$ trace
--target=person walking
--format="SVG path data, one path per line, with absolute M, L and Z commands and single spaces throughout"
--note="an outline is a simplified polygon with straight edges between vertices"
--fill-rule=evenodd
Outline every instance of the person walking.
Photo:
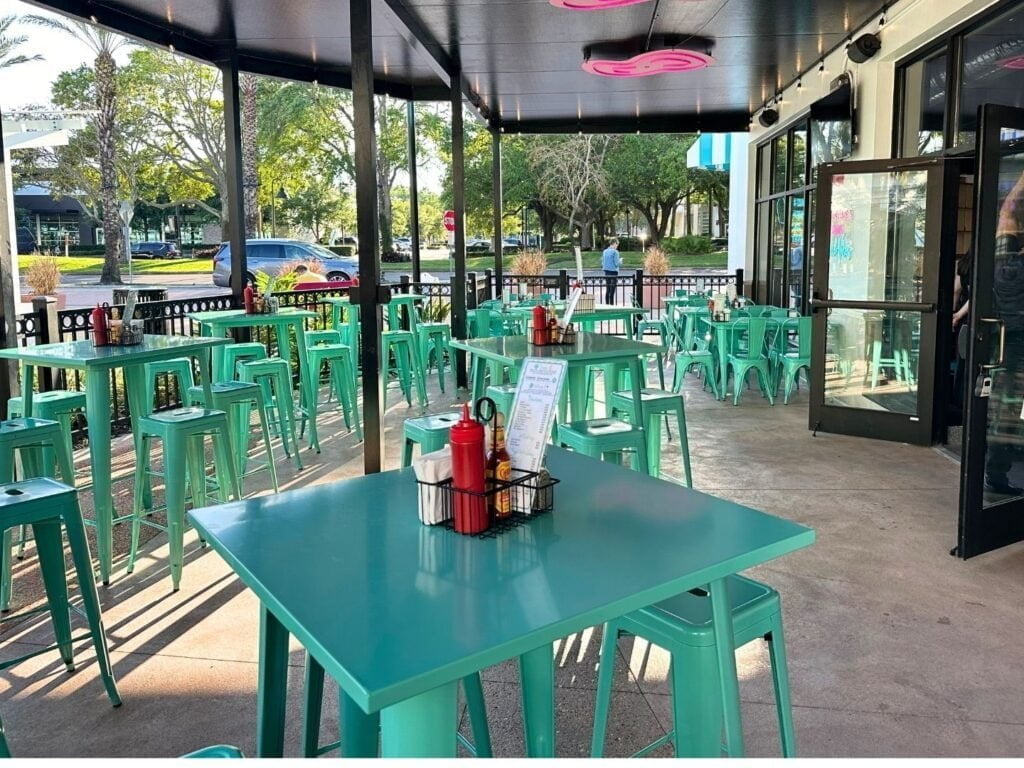
M 617 283 L 617 279 L 621 265 L 621 258 L 618 248 L 619 241 L 613 237 L 608 243 L 608 247 L 602 252 L 602 267 L 606 276 L 606 284 L 605 299 L 604 303 L 610 305 L 615 303 L 615 295 Z

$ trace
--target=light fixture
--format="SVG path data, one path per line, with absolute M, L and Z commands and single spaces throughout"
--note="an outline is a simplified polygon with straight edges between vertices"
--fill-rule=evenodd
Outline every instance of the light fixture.
M 635 39 L 595 44 L 585 47 L 582 68 L 589 73 L 605 77 L 626 78 L 672 73 L 697 71 L 713 64 L 713 57 L 704 51 L 710 51 L 709 41 L 696 41 L 692 38 L 686 39 L 687 47 L 681 47 L 682 38 L 670 39 L 657 35 L 645 46 L 643 40 Z
M 823 58 L 820 63 L 818 68 L 818 72 L 824 74 L 825 70 L 825 63 Z
M 169 52 L 173 54 L 177 51 L 173 43 L 169 43 L 168 46 Z
M 854 40 L 847 50 L 847 54 L 852 61 L 859 64 L 866 62 L 878 53 L 882 47 L 880 38 L 877 34 L 867 33 Z
M 802 77 L 797 77 L 796 87 L 798 90 L 802 89 Z
M 577 10 L 581 11 L 613 9 L 650 1 L 648 0 L 550 0 L 550 4 L 557 7 L 569 10 Z
M 94 24 L 98 24 L 98 20 L 96 15 L 92 14 L 91 16 L 90 14 L 90 21 Z

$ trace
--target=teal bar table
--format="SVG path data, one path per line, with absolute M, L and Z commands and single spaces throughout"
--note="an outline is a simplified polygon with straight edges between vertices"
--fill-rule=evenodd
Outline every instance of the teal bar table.
M 643 364 L 644 356 L 660 351 L 666 351 L 665 346 L 600 334 L 578 332 L 575 344 L 565 345 L 533 346 L 525 335 L 450 341 L 451 348 L 461 349 L 473 355 L 472 387 L 474 400 L 484 395 L 484 374 L 488 362 L 495 362 L 511 368 L 517 373 L 526 357 L 564 359 L 568 362 L 567 383 L 571 421 L 587 419 L 587 371 L 590 366 L 613 366 L 620 363 L 628 365 L 634 404 L 640 404 L 640 393 L 645 381 Z M 634 424 L 642 423 L 637 412 L 631 415 Z M 565 421 L 564 413 L 559 417 Z
M 340 685 L 344 755 L 376 756 L 378 722 L 383 756 L 455 756 L 457 723 L 456 686 L 460 678 L 510 658 L 519 657 L 527 753 L 532 756 L 555 755 L 553 641 L 695 588 L 710 586 L 715 628 L 729 754 L 743 754 L 731 617 L 725 591 L 725 578 L 813 543 L 812 529 L 668 482 L 556 448 L 548 448 L 548 468 L 559 479 L 553 512 L 491 539 L 460 536 L 445 528 L 421 526 L 417 516 L 417 487 L 412 469 L 387 472 L 207 508 L 190 513 L 196 528 L 261 601 L 256 751 L 263 757 L 282 755 L 290 633 Z
M 151 410 L 152 393 L 145 393 L 144 364 L 187 356 L 197 361 L 207 401 L 212 402 L 210 350 L 229 342 L 225 339 L 147 334 L 140 345 L 95 347 L 89 339 L 18 348 L 0 349 L 0 357 L 22 361 L 22 389 L 24 416 L 32 416 L 34 368 L 51 367 L 84 371 L 86 375 L 86 413 L 89 430 L 90 471 L 92 477 L 100 579 L 105 584 L 109 583 L 112 564 L 112 533 L 114 523 L 132 516 L 115 519 L 111 477 L 111 395 L 112 371 L 123 368 L 129 410 L 133 425 L 133 433 L 137 436 L 136 420 Z
M 204 336 L 227 336 L 231 329 L 265 327 L 273 328 L 277 340 L 279 352 L 297 366 L 299 371 L 299 382 L 306 408 L 317 402 L 317 380 L 309 369 L 305 331 L 305 320 L 319 319 L 320 315 L 316 311 L 286 308 L 271 314 L 246 314 L 244 310 L 227 310 L 190 313 L 187 317 L 200 324 Z M 310 443 L 313 450 L 320 451 L 315 414 L 308 414 L 309 418 Z M 214 357 L 214 370 L 221 370 L 216 351 Z M 295 348 L 291 345 L 289 329 L 294 331 Z
M 593 332 L 596 324 L 604 322 L 621 321 L 625 323 L 626 335 L 629 339 L 635 339 L 633 320 L 637 317 L 644 317 L 650 314 L 650 310 L 645 308 L 629 307 L 614 305 L 596 305 L 593 310 L 585 311 L 578 311 L 573 314 L 572 321 L 582 331 Z

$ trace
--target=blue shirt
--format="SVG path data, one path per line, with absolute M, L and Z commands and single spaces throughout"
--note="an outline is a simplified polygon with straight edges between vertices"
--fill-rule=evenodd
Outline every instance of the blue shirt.
M 617 271 L 621 265 L 621 259 L 618 250 L 613 247 L 609 247 L 603 251 L 602 258 L 602 268 L 607 271 Z

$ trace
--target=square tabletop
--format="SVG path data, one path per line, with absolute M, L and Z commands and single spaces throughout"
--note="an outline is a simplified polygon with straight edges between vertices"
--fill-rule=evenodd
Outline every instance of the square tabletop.
M 19 360 L 31 365 L 72 368 L 116 368 L 128 365 L 136 365 L 155 360 L 160 360 L 226 344 L 230 340 L 204 337 L 145 334 L 141 344 L 129 346 L 116 345 L 97 347 L 88 339 L 22 347 L 0 349 L 0 357 Z
M 536 346 L 528 342 L 527 336 L 522 334 L 466 340 L 452 340 L 449 345 L 484 358 L 513 364 L 527 357 L 566 359 L 572 361 L 585 362 L 590 360 L 601 361 L 617 358 L 626 358 L 666 350 L 663 346 L 655 343 L 641 342 L 608 335 L 578 331 L 576 343 L 569 345 L 558 345 Z
M 556 448 L 548 448 L 548 468 L 557 479 L 554 511 L 490 540 L 458 535 L 446 528 L 423 526 L 417 518 L 417 487 L 412 469 L 385 472 L 190 512 L 194 524 L 285 628 L 293 633 L 366 713 L 381 709 L 557 639 L 757 565 L 813 543 L 815 533 L 809 528 L 662 480 Z

